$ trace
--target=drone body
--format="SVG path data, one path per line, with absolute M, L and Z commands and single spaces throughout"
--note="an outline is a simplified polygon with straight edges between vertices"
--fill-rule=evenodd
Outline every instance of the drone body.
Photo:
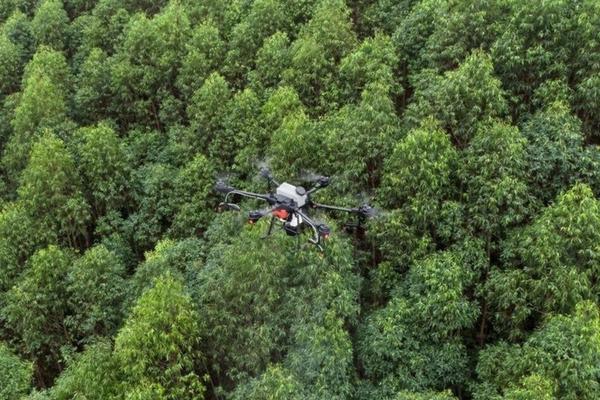
M 307 229 L 311 231 L 312 237 L 308 240 L 322 250 L 322 242 L 330 236 L 330 230 L 327 225 L 314 221 L 309 214 L 311 209 L 319 209 L 346 212 L 357 216 L 359 221 L 355 226 L 357 226 L 365 219 L 372 216 L 373 209 L 367 204 L 357 208 L 349 208 L 320 204 L 312 201 L 311 194 L 329 185 L 329 177 L 320 177 L 313 188 L 307 191 L 303 186 L 295 186 L 286 182 L 280 184 L 275 181 L 268 170 L 262 170 L 261 175 L 268 180 L 269 185 L 277 185 L 273 193 L 261 194 L 236 189 L 221 181 L 217 181 L 215 188 L 218 192 L 225 194 L 225 201 L 219 205 L 219 209 L 227 209 L 240 210 L 239 206 L 228 202 L 229 196 L 236 195 L 261 200 L 268 203 L 269 208 L 265 210 L 256 210 L 249 213 L 248 223 L 254 224 L 261 218 L 270 214 L 271 219 L 268 231 L 265 237 L 270 235 L 276 222 L 281 223 L 285 232 L 291 236 L 297 236 Z

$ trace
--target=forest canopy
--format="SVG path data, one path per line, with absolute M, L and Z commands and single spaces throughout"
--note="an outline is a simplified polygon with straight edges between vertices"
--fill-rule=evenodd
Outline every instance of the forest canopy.
M 135 399 L 265 399 L 502 400 L 599 399 L 600 393 L 600 4 L 597 0 L 401 0 L 0 0 L 0 400 Z M 323 252 L 278 232 L 263 240 L 267 221 L 246 225 L 241 214 L 215 212 L 221 199 L 212 186 L 222 176 L 243 189 L 264 190 L 257 169 L 267 163 L 279 179 L 302 184 L 315 173 L 331 176 L 331 184 L 318 198 L 350 206 L 367 199 L 383 211 L 368 222 L 365 234 L 346 233 L 344 215 L 320 215 L 333 229 Z M 246 200 L 243 211 L 257 205 Z

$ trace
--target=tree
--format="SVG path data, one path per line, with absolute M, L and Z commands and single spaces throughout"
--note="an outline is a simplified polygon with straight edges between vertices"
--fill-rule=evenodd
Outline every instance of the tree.
M 190 23 L 184 8 L 178 3 L 173 2 L 150 20 L 145 14 L 135 14 L 128 22 L 124 32 L 124 36 L 116 54 L 111 73 L 113 92 L 113 104 L 112 111 L 119 116 L 120 123 L 125 126 L 133 125 L 163 129 L 163 125 L 169 125 L 180 120 L 183 115 L 184 106 L 175 96 L 175 82 L 185 50 L 185 46 L 191 34 Z M 130 103 L 130 107 L 124 108 L 120 105 Z
M 185 165 L 179 172 L 175 180 L 174 194 L 178 202 L 178 208 L 174 217 L 170 230 L 172 235 L 180 237 L 186 237 L 200 235 L 207 227 L 209 222 L 212 218 L 211 213 L 215 206 L 212 194 L 214 185 L 214 176 L 215 170 L 211 162 L 200 153 L 195 158 Z
M 501 0 L 477 0 L 468 3 L 457 1 L 449 1 L 445 2 L 447 6 L 446 15 L 436 20 L 435 28 L 427 40 L 422 52 L 423 61 L 443 71 L 453 69 L 462 63 L 474 49 L 481 49 L 488 52 L 499 36 L 503 33 L 512 10 L 512 2 Z
M 428 392 L 412 392 L 402 391 L 397 394 L 392 400 L 450 400 L 457 399 L 451 393 L 450 391 L 438 392 L 426 391 Z
M 62 0 L 42 0 L 39 4 L 32 22 L 32 31 L 38 46 L 45 45 L 59 51 L 63 50 L 65 46 L 67 37 L 66 33 L 66 29 L 69 23 L 69 19 L 64 9 Z
M 187 113 L 193 133 L 190 144 L 198 151 L 206 150 L 211 142 L 223 133 L 223 129 L 222 125 L 227 113 L 227 103 L 231 95 L 231 92 L 228 84 L 222 76 L 215 72 L 208 77 L 200 89 L 194 93 L 187 108 Z
M 400 84 L 405 88 L 414 87 L 414 85 L 409 85 L 409 76 L 419 72 L 425 68 L 431 67 L 424 59 L 423 53 L 429 38 L 442 21 L 448 14 L 448 0 L 422 0 L 415 3 L 410 9 L 406 16 L 389 29 L 394 29 L 392 37 L 394 43 L 400 60 L 399 73 Z
M 4 307 L 2 313 L 7 325 L 17 334 L 18 344 L 24 353 L 36 361 L 36 375 L 39 383 L 50 382 L 53 376 L 57 373 L 56 366 L 61 359 L 61 346 L 70 344 L 71 338 L 64 324 L 68 309 L 67 298 L 63 295 L 66 291 L 66 277 L 73 258 L 70 253 L 55 246 L 50 246 L 36 252 L 28 261 L 26 270 L 16 284 L 6 294 Z
M 464 331 L 473 327 L 480 313 L 478 305 L 471 295 L 483 270 L 485 257 L 483 246 L 478 241 L 467 238 L 445 251 L 433 253 L 413 262 L 403 279 L 392 291 L 392 298 L 386 307 L 375 311 L 367 318 L 359 334 L 359 357 L 371 382 L 379 386 L 374 393 L 389 394 L 403 390 L 417 391 L 428 390 L 440 390 L 450 385 L 461 387 L 467 380 L 462 366 L 466 361 L 466 344 L 463 340 Z
M 440 76 L 432 69 L 425 69 L 414 77 L 413 82 L 415 88 L 414 101 L 408 106 L 405 118 L 407 124 L 413 127 L 426 117 L 431 116 L 440 121 L 442 128 L 451 135 L 455 144 L 460 148 L 465 147 L 474 135 L 478 123 L 492 117 L 504 117 L 507 111 L 507 106 L 504 93 L 501 87 L 501 82 L 494 76 L 492 60 L 489 56 L 480 51 L 475 51 L 455 70 L 449 71 Z
M 22 67 L 21 60 L 21 51 L 17 45 L 12 42 L 4 35 L 0 35 L 0 98 L 14 92 L 18 89 L 20 75 Z
M 20 52 L 20 57 L 19 59 L 22 67 L 28 62 L 35 51 L 35 39 L 32 31 L 31 22 L 25 14 L 17 9 L 15 9 L 10 16 L 4 23 L 1 28 L 2 34 L 18 47 Z M 19 78 L 20 75 L 15 77 L 15 78 Z M 33 6 L 30 10 L 34 10 Z
M 120 259 L 103 245 L 99 245 L 88 249 L 81 258 L 77 259 L 69 270 L 67 277 L 67 291 L 69 306 L 73 313 L 66 318 L 65 323 L 73 338 L 80 342 L 86 343 L 95 340 L 95 336 L 109 336 L 114 333 L 122 320 L 123 312 L 122 308 L 128 287 L 125 280 L 125 267 Z
M 232 380 L 236 383 L 242 381 L 246 375 L 253 376 L 263 371 L 271 361 L 271 355 L 283 351 L 282 342 L 286 336 L 278 323 L 281 311 L 278 306 L 284 298 L 285 287 L 281 284 L 287 264 L 284 253 L 269 250 L 274 242 L 258 240 L 259 233 L 257 229 L 247 230 L 231 245 L 215 245 L 208 256 L 205 267 L 201 271 L 198 285 L 195 291 L 198 301 L 198 309 L 202 316 L 200 331 L 203 352 L 207 358 L 206 362 L 213 378 L 221 386 Z M 276 241 L 283 246 L 282 240 Z
M 194 92 L 200 88 L 208 76 L 222 64 L 225 56 L 225 44 L 221 36 L 219 29 L 215 23 L 208 19 L 194 28 L 190 39 L 186 46 L 186 53 L 182 61 L 181 68 L 177 78 L 177 87 L 185 94 L 186 98 L 190 98 Z
M 393 0 L 379 0 L 363 5 L 359 1 L 355 6 L 356 8 L 360 7 L 357 13 L 360 17 L 358 24 L 357 31 L 364 36 L 370 35 L 380 30 L 388 34 L 393 33 L 394 29 L 404 21 L 412 8 L 420 2 L 412 0 L 395 1 Z
M 10 399 L 19 398 L 27 394 L 31 388 L 32 376 L 33 370 L 31 364 L 21 359 L 10 350 L 6 344 L 0 342 L 0 398 L 5 399 Z
M 375 311 L 367 317 L 359 333 L 358 354 L 367 378 L 376 384 L 375 397 L 389 396 L 401 390 L 443 389 L 449 385 L 459 385 L 466 382 L 465 370 L 467 361 L 466 348 L 460 337 L 461 330 L 472 327 L 479 314 L 478 305 L 464 296 L 478 275 L 478 265 L 470 265 L 460 249 L 434 254 L 413 265 L 406 276 L 405 284 L 398 289 L 386 307 Z
M 262 46 L 265 39 L 278 31 L 286 32 L 291 30 L 294 23 L 293 11 L 288 8 L 286 2 L 278 0 L 257 0 L 252 2 L 247 12 L 236 26 L 231 30 L 229 48 L 226 57 L 224 69 L 225 74 L 232 82 L 234 86 L 241 87 L 253 65 L 257 50 Z
M 255 68 L 248 72 L 249 85 L 257 92 L 261 93 L 270 89 L 274 91 L 282 79 L 282 74 L 290 65 L 291 61 L 290 48 L 290 40 L 288 34 L 278 31 L 264 40 L 261 48 L 257 51 Z
M 502 398 L 511 399 L 549 398 L 582 399 L 592 399 L 597 397 L 600 391 L 597 378 L 597 366 L 600 361 L 599 343 L 600 339 L 600 322 L 598 306 L 590 302 L 584 302 L 577 305 L 572 314 L 566 315 L 550 315 L 541 328 L 531 335 L 523 345 L 512 345 L 502 342 L 488 347 L 480 353 L 476 370 L 480 382 L 474 392 L 474 399 Z M 540 397 L 525 397 L 528 392 Z M 504 393 L 504 397 L 497 396 Z
M 84 192 L 91 207 L 92 214 L 97 218 L 112 210 L 120 209 L 125 201 L 129 175 L 129 170 L 124 148 L 115 131 L 106 122 L 95 126 L 77 129 L 74 140 L 78 172 L 83 179 Z
M 165 399 L 176 399 L 184 397 L 200 398 L 205 390 L 201 379 L 194 371 L 195 360 L 202 356 L 197 353 L 198 345 L 198 323 L 199 317 L 189 297 L 185 292 L 181 282 L 167 274 L 157 279 L 155 285 L 140 297 L 127 320 L 115 339 L 114 355 L 118 361 L 125 378 L 125 396 L 135 398 L 135 394 L 140 386 L 146 390 L 150 387 L 163 394 Z
M 545 110 L 541 110 L 534 114 L 531 119 L 526 122 L 523 128 L 523 134 L 528 139 L 527 154 L 527 167 L 529 180 L 534 194 L 545 204 L 554 199 L 560 192 L 568 189 L 575 181 L 582 168 L 581 163 L 583 156 L 583 134 L 581 130 L 581 122 L 573 115 L 565 104 L 557 102 L 549 105 Z
M 293 400 L 298 400 L 302 398 L 300 391 L 299 384 L 285 367 L 278 365 L 269 366 L 265 372 L 257 378 L 253 379 L 246 383 L 237 387 L 233 394 L 232 398 L 236 400 L 248 399 Z
M 209 147 L 209 153 L 212 159 L 217 160 L 222 168 L 225 168 L 232 165 L 240 152 L 245 149 L 250 152 L 253 149 L 257 149 L 263 142 L 265 135 L 261 130 L 258 119 L 258 115 L 260 111 L 260 102 L 255 93 L 250 88 L 243 91 L 239 92 L 229 100 L 222 123 L 223 129 L 221 134 L 215 136 Z
M 504 237 L 507 230 L 523 221 L 528 214 L 530 199 L 529 190 L 525 181 L 526 155 L 526 149 L 527 141 L 516 128 L 497 121 L 493 121 L 480 125 L 468 148 L 462 154 L 463 158 L 460 164 L 461 186 L 463 187 L 469 223 L 487 242 L 491 247 L 491 241 Z
M 394 78 L 395 70 L 399 62 L 395 47 L 390 37 L 380 34 L 378 34 L 371 38 L 367 38 L 359 45 L 357 49 L 342 59 L 339 66 L 344 95 L 359 99 L 359 94 L 371 84 L 377 83 L 387 88 L 393 95 L 398 94 L 401 90 Z
M 576 27 L 578 18 L 585 16 L 569 1 L 560 0 L 546 3 L 538 3 L 532 8 L 519 3 L 511 4 L 512 11 L 502 33 L 492 46 L 491 53 L 498 75 L 502 80 L 504 86 L 511 95 L 510 100 L 514 117 L 525 114 L 531 110 L 529 103 L 535 89 L 542 83 L 550 79 L 564 79 L 568 81 L 577 74 L 583 74 L 576 65 L 578 46 L 573 45 L 582 39 L 580 30 Z
M 320 145 L 325 139 L 323 130 L 304 113 L 305 112 L 301 110 L 284 118 L 280 127 L 272 134 L 270 146 L 267 154 L 271 159 L 271 163 L 275 170 L 283 176 L 298 176 L 304 170 L 310 170 L 320 164 L 321 157 L 319 155 L 322 147 Z
M 361 99 L 357 106 L 347 105 L 334 114 L 325 123 L 323 129 L 324 141 L 327 147 L 329 172 L 338 174 L 344 182 L 340 184 L 346 193 L 357 193 L 364 190 L 373 191 L 379 184 L 382 175 L 383 163 L 390 153 L 394 143 L 397 139 L 399 122 L 394 109 L 394 105 L 389 93 L 390 88 L 382 83 L 375 82 L 368 84 L 361 94 Z M 314 167 L 319 165 L 315 162 Z M 356 156 L 361 153 L 361 157 Z
M 21 202 L 14 202 L 5 205 L 0 214 L 0 263 L 1 267 L 0 282 L 0 294 L 11 288 L 20 275 L 24 272 L 27 259 L 39 248 L 52 243 L 56 243 L 56 235 L 46 231 L 44 227 L 39 225 L 29 214 Z
M 97 122 L 110 114 L 110 108 L 112 92 L 111 81 L 111 70 L 114 59 L 109 57 L 101 48 L 94 47 L 82 62 L 79 73 L 75 79 L 74 108 L 79 121 L 90 124 Z
M 271 94 L 262 107 L 261 112 L 261 123 L 264 127 L 267 133 L 276 131 L 282 124 L 286 116 L 293 114 L 299 111 L 304 111 L 304 106 L 299 97 L 298 93 L 292 88 L 288 86 L 280 86 Z
M 23 79 L 23 91 L 19 103 L 14 112 L 14 116 L 11 122 L 13 129 L 13 134 L 6 145 L 2 160 L 4 168 L 12 183 L 17 181 L 17 177 L 26 164 L 32 146 L 41 131 L 47 128 L 58 128 L 66 121 L 67 107 L 65 96 L 69 86 L 70 73 L 64 56 L 58 52 L 45 47 L 41 47 L 26 67 Z
M 118 0 L 98 0 L 90 13 L 81 15 L 73 21 L 74 25 L 81 25 L 79 42 L 80 41 L 77 58 L 82 58 L 86 57 L 92 49 L 97 48 L 101 49 L 108 54 L 113 55 L 123 39 L 122 35 L 130 18 L 129 12 L 122 1 Z
M 598 235 L 600 223 L 600 204 L 587 186 L 580 184 L 558 197 L 555 204 L 545 209 L 531 225 L 515 232 L 504 246 L 504 268 L 493 270 L 486 284 L 486 297 L 493 306 L 495 311 L 496 328 L 514 338 L 523 337 L 526 326 L 536 326 L 545 315 L 552 312 L 570 313 L 580 301 L 593 298 L 598 289 L 596 285 L 598 274 Z
M 195 296 L 195 292 L 190 289 L 195 289 L 198 282 L 198 275 L 200 271 L 202 262 L 205 256 L 201 240 L 194 238 L 185 239 L 177 241 L 169 239 L 162 240 L 158 242 L 153 250 L 149 251 L 144 254 L 145 259 L 143 263 L 139 264 L 132 279 L 129 297 L 134 301 L 141 296 L 144 291 L 152 287 L 156 279 L 167 272 L 174 277 L 180 278 Z
M 290 68 L 283 72 L 284 82 L 295 88 L 304 103 L 319 112 L 334 108 L 338 93 L 327 93 L 327 89 L 332 89 L 336 65 L 350 50 L 356 43 L 355 33 L 351 30 L 350 11 L 343 0 L 325 0 L 319 2 L 310 21 L 300 30 L 298 39 L 291 46 L 292 59 Z
M 58 378 L 53 386 L 49 391 L 49 398 L 52 400 L 67 400 L 79 396 L 91 400 L 99 400 L 109 398 L 120 398 L 122 377 L 116 358 L 112 355 L 112 347 L 110 343 L 106 341 L 100 341 L 90 345 L 72 361 Z
M 175 196 L 175 182 L 177 175 L 177 169 L 168 164 L 158 163 L 148 163 L 133 173 L 137 188 L 134 194 L 137 206 L 135 212 L 128 218 L 133 228 L 133 239 L 138 254 L 153 247 L 156 243 L 168 229 L 174 216 L 178 209 L 179 201 Z
M 89 220 L 89 207 L 81 192 L 80 179 L 75 166 L 73 158 L 66 149 L 64 142 L 47 130 L 33 146 L 28 164 L 22 174 L 18 194 L 30 216 L 39 221 L 52 232 L 56 232 L 61 239 L 68 245 L 75 246 L 89 242 L 87 231 L 87 224 Z
M 223 124 L 225 133 L 224 138 L 229 139 L 230 143 L 223 143 L 222 139 L 214 143 L 222 142 L 223 149 L 230 149 L 231 154 L 227 157 L 222 152 L 219 157 L 223 160 L 231 160 L 229 165 L 233 165 L 236 170 L 242 173 L 246 173 L 254 168 L 254 163 L 264 155 L 264 151 L 263 147 L 268 143 L 270 137 L 262 125 L 260 120 L 261 114 L 261 103 L 255 92 L 250 88 L 236 94 L 230 101 L 228 105 L 229 110 L 226 118 Z M 212 151 L 215 156 L 217 151 Z
M 442 202 L 453 195 L 452 173 L 458 158 L 458 154 L 452 145 L 448 136 L 434 124 L 430 123 L 421 128 L 410 131 L 404 139 L 397 143 L 391 155 L 386 160 L 384 174 L 380 190 L 380 197 L 387 207 L 399 207 L 407 210 L 409 218 L 419 227 L 427 226 L 429 222 L 437 220 Z

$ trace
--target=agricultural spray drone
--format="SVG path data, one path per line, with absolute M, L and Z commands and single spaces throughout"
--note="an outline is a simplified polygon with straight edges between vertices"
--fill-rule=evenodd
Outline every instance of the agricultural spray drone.
M 313 201 L 312 196 L 315 192 L 328 186 L 330 181 L 329 177 L 321 176 L 316 179 L 313 187 L 308 190 L 301 186 L 295 186 L 286 182 L 280 184 L 275 180 L 268 169 L 263 168 L 260 175 L 267 180 L 270 189 L 275 186 L 275 190 L 265 194 L 254 193 L 234 188 L 222 180 L 218 180 L 215 186 L 216 191 L 225 195 L 224 202 L 220 203 L 219 210 L 231 210 L 240 211 L 240 207 L 236 204 L 229 202 L 229 199 L 235 195 L 264 201 L 269 204 L 267 209 L 250 211 L 248 217 L 248 222 L 254 224 L 263 217 L 271 215 L 270 223 L 265 237 L 270 236 L 276 223 L 281 224 L 285 232 L 291 236 L 299 236 L 304 230 L 308 230 L 312 233 L 309 242 L 315 245 L 319 250 L 323 251 L 322 242 L 330 236 L 330 228 L 326 225 L 312 219 L 308 211 L 316 209 L 349 213 L 356 217 L 356 221 L 345 226 L 352 228 L 359 228 L 369 218 L 374 216 L 375 211 L 368 203 L 355 208 L 350 208 L 321 204 Z

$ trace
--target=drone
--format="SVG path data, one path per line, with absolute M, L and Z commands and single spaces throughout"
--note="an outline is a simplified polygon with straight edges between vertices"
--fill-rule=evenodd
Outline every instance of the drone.
M 267 180 L 270 192 L 265 194 L 255 193 L 234 188 L 222 180 L 217 180 L 215 187 L 216 191 L 225 195 L 224 201 L 219 204 L 219 211 L 229 210 L 240 211 L 241 209 L 239 205 L 229 202 L 230 197 L 237 195 L 244 197 L 265 201 L 268 205 L 267 209 L 250 211 L 248 215 L 248 223 L 255 224 L 262 218 L 268 215 L 272 216 L 265 238 L 270 236 L 276 223 L 280 224 L 287 235 L 298 237 L 303 231 L 309 230 L 311 234 L 309 242 L 317 247 L 322 253 L 324 240 L 328 239 L 330 235 L 330 228 L 323 223 L 315 221 L 310 215 L 310 210 L 316 209 L 349 213 L 357 218 L 356 222 L 347 224 L 346 227 L 352 229 L 360 229 L 366 220 L 374 216 L 376 210 L 367 203 L 355 208 L 342 207 L 317 203 L 312 200 L 312 195 L 319 190 L 328 186 L 331 178 L 324 176 L 316 178 L 314 186 L 308 190 L 301 186 L 296 186 L 286 182 L 278 183 L 273 177 L 268 169 L 262 168 L 260 175 Z M 271 189 L 275 186 L 275 190 Z

